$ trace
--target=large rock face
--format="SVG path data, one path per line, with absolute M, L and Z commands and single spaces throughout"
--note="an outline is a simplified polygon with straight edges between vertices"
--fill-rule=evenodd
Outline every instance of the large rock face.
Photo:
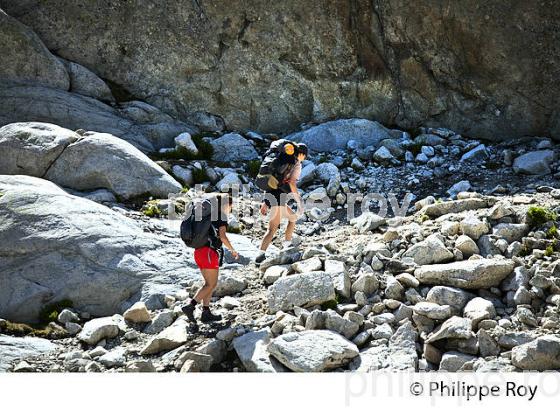
M 62 186 L 80 190 L 90 190 L 98 188 L 107 188 L 120 197 L 127 199 L 149 193 L 158 197 L 166 197 L 171 193 L 178 193 L 182 186 L 161 168 L 141 152 L 130 144 L 109 134 L 99 133 L 89 133 L 75 142 L 67 146 L 46 173 L 45 178 Z
M 20 174 L 45 178 L 62 186 L 78 190 L 93 190 L 105 187 L 121 198 L 128 199 L 149 193 L 158 197 L 166 197 L 170 193 L 178 193 L 181 189 L 181 185 L 165 172 L 162 168 L 133 146 L 125 141 L 109 134 L 95 133 L 87 133 L 83 136 L 55 125 L 43 123 L 15 123 L 0 128 L 0 155 L 3 159 L 0 163 L 0 173 L 12 175 Z
M 133 221 L 108 208 L 88 200 L 69 195 L 52 183 L 37 178 L 21 176 L 0 176 L 0 258 L 2 262 L 0 269 L 0 317 L 12 320 L 31 322 L 37 320 L 40 309 L 49 303 L 63 299 L 72 299 L 75 307 L 99 316 L 121 312 L 127 307 L 128 299 L 136 300 L 140 298 L 151 306 L 165 294 L 170 294 L 181 289 L 181 282 L 198 281 L 199 275 L 192 259 L 192 255 L 179 240 L 147 233 Z
M 444 0 L 377 0 L 285 1 L 281 2 L 232 0 L 225 8 L 220 1 L 195 2 L 143 0 L 135 2 L 76 1 L 0 0 L 0 7 L 34 29 L 48 47 L 62 57 L 83 65 L 132 94 L 184 119 L 204 117 L 205 112 L 221 115 L 229 129 L 255 129 L 263 131 L 284 131 L 310 120 L 322 121 L 336 117 L 364 117 L 408 127 L 424 124 L 432 126 L 444 125 L 469 135 L 494 139 L 530 134 L 550 134 L 560 138 L 560 113 L 558 105 L 559 48 L 549 46 L 558 43 L 560 10 L 552 0 L 537 2 L 481 2 L 474 0 L 450 3 Z
M 2 159 L 0 163 L 0 174 L 14 175 L 19 174 L 43 178 L 49 168 L 62 153 L 67 146 L 78 139 L 79 135 L 74 132 L 52 124 L 38 123 L 14 123 L 0 128 L 0 155 Z
M 110 133 L 129 142 L 144 152 L 151 152 L 163 147 L 174 146 L 174 138 L 182 132 L 196 132 L 196 128 L 175 120 L 160 112 L 158 116 L 150 115 L 140 115 L 131 111 L 130 103 L 124 104 L 121 111 L 92 98 L 58 89 L 42 86 L 24 84 L 4 83 L 0 80 L 0 126 L 16 122 L 41 122 L 52 123 L 72 130 L 83 129 L 90 131 Z
M 52 87 L 68 90 L 70 86 L 69 76 L 63 64 L 52 55 L 39 38 L 32 30 L 0 10 L 0 55 L 2 55 L 2 63 L 0 67 L 0 79 L 6 81 L 32 82 Z
M 174 146 L 173 139 L 182 132 L 196 132 L 197 128 L 176 120 L 161 112 L 156 118 L 140 118 L 130 114 L 127 103 L 120 106 L 110 106 L 98 101 L 115 102 L 108 85 L 93 72 L 78 64 L 55 57 L 33 30 L 0 10 L 0 53 L 3 57 L 0 69 L 0 126 L 15 122 L 39 121 L 54 123 L 74 130 L 80 128 L 100 132 L 107 132 L 127 140 L 144 151 L 154 151 L 162 147 Z

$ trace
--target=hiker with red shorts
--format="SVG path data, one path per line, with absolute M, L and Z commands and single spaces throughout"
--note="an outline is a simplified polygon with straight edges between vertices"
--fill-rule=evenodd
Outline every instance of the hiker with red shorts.
M 226 234 L 227 223 L 227 217 L 231 211 L 233 200 L 229 194 L 217 194 L 192 206 L 181 226 L 181 237 L 188 246 L 195 248 L 194 255 L 195 262 L 199 268 L 204 279 L 204 284 L 196 293 L 190 301 L 182 310 L 191 322 L 196 323 L 194 313 L 197 305 L 202 302 L 202 313 L 200 319 L 203 322 L 220 321 L 222 317 L 211 312 L 209 307 L 212 295 L 218 283 L 219 271 L 223 257 L 223 244 L 229 250 L 234 258 L 238 259 L 239 255 L 232 246 Z

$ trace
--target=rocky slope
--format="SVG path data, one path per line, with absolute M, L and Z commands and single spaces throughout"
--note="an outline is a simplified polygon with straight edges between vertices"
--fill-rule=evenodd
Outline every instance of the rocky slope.
M 411 129 L 420 125 L 449 127 L 467 135 L 495 140 L 527 135 L 560 137 L 558 103 L 558 8 L 553 0 L 526 2 L 514 0 L 499 2 L 424 0 L 412 2 L 397 0 L 377 0 L 285 1 L 272 4 L 268 1 L 167 1 L 165 5 L 153 0 L 113 3 L 98 0 L 76 1 L 1 0 L 0 7 L 35 31 L 48 48 L 58 56 L 87 68 L 109 82 L 116 98 L 143 100 L 184 121 L 195 123 L 207 129 L 251 129 L 263 132 L 284 132 L 296 129 L 300 123 L 343 117 L 365 117 Z M 63 89 L 68 82 L 61 65 L 49 56 L 31 61 L 42 64 L 41 72 L 55 74 L 47 81 Z M 21 66 L 29 53 L 15 53 L 9 42 L 1 49 L 10 64 Z M 23 72 L 9 71 L 9 78 L 32 79 L 34 72 L 29 67 Z M 37 120 L 27 113 L 9 121 Z M 85 87 L 71 85 L 70 91 L 77 91 Z M 77 125 L 94 131 L 109 131 Z
M 553 1 L 464 2 L 379 0 L 281 2 L 250 1 L 138 2 L 0 0 L 0 263 L 0 371 L 82 372 L 223 371 L 279 372 L 404 370 L 433 371 L 560 370 L 560 275 L 557 215 L 560 211 L 558 125 L 558 10 Z M 260 156 L 276 136 L 266 132 L 276 132 L 307 143 L 312 153 L 303 166 L 299 189 L 309 205 L 298 224 L 296 242 L 283 250 L 281 236 L 260 267 L 253 262 L 267 222 L 258 214 L 259 198 L 246 194 L 236 201 L 237 214 L 230 222 L 240 260 L 225 259 L 214 301 L 224 320 L 195 328 L 186 322 L 180 308 L 201 282 L 190 251 L 178 239 L 179 216 L 198 191 L 215 191 L 239 185 L 244 194 L 258 193 L 252 182 Z
M 315 151 L 304 165 L 301 182 L 302 196 L 313 201 L 298 224 L 296 245 L 282 250 L 280 236 L 263 264 L 255 265 L 256 245 L 264 233 L 266 220 L 258 215 L 258 199 L 247 195 L 238 199 L 231 226 L 242 233 L 232 237 L 243 258 L 238 261 L 226 259 L 214 302 L 224 320 L 195 328 L 186 321 L 180 307 L 200 282 L 190 251 L 179 242 L 177 217 L 196 192 L 192 188 L 169 198 L 154 198 L 146 202 L 126 201 L 111 191 L 114 182 L 128 178 L 129 187 L 144 186 L 146 178 L 135 178 L 118 165 L 134 148 L 124 141 L 116 151 L 110 139 L 98 139 L 95 133 L 78 134 L 46 124 L 16 124 L 0 129 L 0 150 L 5 158 L 17 158 L 16 164 L 36 163 L 36 168 L 17 167 L 8 173 L 26 172 L 31 176 L 7 175 L 0 176 L 0 290 L 0 368 L 6 371 L 76 372 L 197 371 L 364 371 L 387 370 L 506 371 L 560 369 L 560 274 L 557 217 L 560 207 L 558 147 L 550 140 L 535 138 L 487 146 L 446 129 L 425 129 L 417 136 L 360 119 L 323 124 L 295 136 L 317 146 L 334 135 L 341 148 L 322 153 Z M 176 137 L 176 146 L 164 149 L 170 159 L 154 162 L 137 151 L 138 165 L 171 173 L 184 183 L 193 184 L 204 169 L 206 191 L 242 182 L 247 193 L 256 193 L 250 177 L 251 159 L 271 142 L 257 133 L 231 134 L 206 139 L 217 150 L 231 156 L 230 162 L 180 159 L 183 147 L 202 150 L 186 133 Z M 100 190 L 95 179 L 90 186 L 56 186 L 39 167 L 53 167 L 53 155 L 89 138 L 99 146 L 107 143 L 106 188 Z M 393 199 L 385 208 L 377 202 L 364 205 L 373 192 Z M 43 324 L 30 327 L 16 322 L 35 322 L 40 315 Z M 345 217 L 354 202 L 355 212 Z M 66 161 L 60 154 L 54 163 Z

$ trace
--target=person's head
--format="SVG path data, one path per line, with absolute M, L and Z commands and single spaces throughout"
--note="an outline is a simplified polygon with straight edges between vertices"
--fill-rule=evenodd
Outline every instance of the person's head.
M 299 143 L 298 145 L 297 143 L 297 158 L 299 162 L 304 161 L 307 157 L 308 153 L 308 149 L 307 145 L 303 143 Z
M 216 195 L 218 200 L 218 205 L 220 210 L 223 214 L 227 215 L 231 212 L 233 203 L 233 198 L 231 194 L 229 193 L 220 193 Z

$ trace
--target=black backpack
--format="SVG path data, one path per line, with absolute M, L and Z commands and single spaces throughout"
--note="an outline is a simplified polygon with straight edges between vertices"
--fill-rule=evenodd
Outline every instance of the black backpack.
M 289 193 L 289 188 L 283 181 L 293 168 L 296 162 L 296 144 L 291 141 L 284 139 L 280 139 L 272 143 L 267 151 L 264 155 L 255 183 L 261 189 L 267 191 L 279 189 Z M 293 145 L 292 154 L 286 153 L 286 146 Z
M 192 201 L 187 208 L 185 214 L 185 219 L 181 222 L 180 232 L 181 238 L 188 247 L 198 249 L 211 244 L 212 235 L 216 235 L 215 229 L 212 223 L 212 201 L 208 199 L 200 199 Z

